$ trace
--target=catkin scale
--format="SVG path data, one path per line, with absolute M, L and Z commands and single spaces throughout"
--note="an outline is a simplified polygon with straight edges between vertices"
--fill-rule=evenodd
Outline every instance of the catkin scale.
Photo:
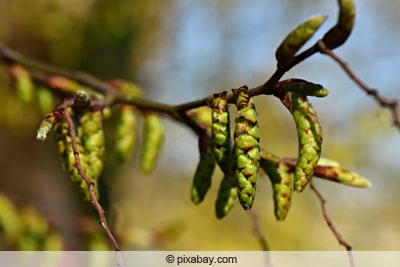
M 254 104 L 251 100 L 246 86 L 241 87 L 241 88 L 233 90 L 236 100 L 237 112 L 235 122 L 236 122 L 234 136 L 235 142 L 233 152 L 236 164 L 235 169 L 235 174 L 237 181 L 239 201 L 244 209 L 250 209 L 253 204 L 255 196 L 256 188 L 257 172 L 259 167 L 260 153 L 259 139 L 260 137 L 257 121 L 257 115 Z

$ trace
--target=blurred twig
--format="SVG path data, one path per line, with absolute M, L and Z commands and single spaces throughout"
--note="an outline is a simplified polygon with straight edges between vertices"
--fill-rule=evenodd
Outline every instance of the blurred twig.
M 398 101 L 391 99 L 386 98 L 379 94 L 378 90 L 372 88 L 367 85 L 358 77 L 355 74 L 350 68 L 346 62 L 345 62 L 339 57 L 330 49 L 329 49 L 321 39 L 318 44 L 322 53 L 327 55 L 339 64 L 345 73 L 367 94 L 372 96 L 382 107 L 390 109 L 392 114 L 393 123 L 400 131 L 400 120 L 398 106 Z
M 270 250 L 265 237 L 261 231 L 259 223 L 258 216 L 253 210 L 249 210 L 248 212 L 252 220 L 253 224 L 253 231 L 259 242 L 263 251 L 268 251 Z
M 326 200 L 314 185 L 311 180 L 310 182 L 310 188 L 316 195 L 320 202 L 322 210 L 323 216 L 328 226 L 340 244 L 345 247 L 345 248 L 348 252 L 350 265 L 351 267 L 355 267 L 355 265 L 352 254 L 352 247 L 344 238 L 335 226 L 330 218 L 326 208 Z

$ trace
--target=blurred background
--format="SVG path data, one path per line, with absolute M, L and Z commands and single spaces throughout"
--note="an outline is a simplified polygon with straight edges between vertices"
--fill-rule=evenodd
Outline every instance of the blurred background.
M 134 81 L 142 87 L 146 98 L 170 104 L 177 104 L 202 98 L 212 93 L 238 87 L 246 83 L 251 88 L 265 82 L 275 69 L 274 51 L 283 38 L 298 24 L 314 14 L 326 14 L 328 19 L 313 41 L 322 36 L 336 21 L 338 8 L 336 1 L 301 0 L 295 1 L 251 0 L 247 1 L 197 0 L 140 1 L 136 0 L 33 0 L 0 1 L 0 42 L 31 57 L 73 69 L 84 70 L 104 80 L 120 78 Z M 399 156 L 400 134 L 393 126 L 389 111 L 380 109 L 376 102 L 360 90 L 331 59 L 322 55 L 314 55 L 285 75 L 320 83 L 330 90 L 329 97 L 311 100 L 319 115 L 324 131 L 323 156 L 340 161 L 344 167 L 364 175 L 374 184 L 371 189 L 359 189 L 315 179 L 315 184 L 327 200 L 327 209 L 335 225 L 355 250 L 400 250 L 400 214 L 397 209 L 400 198 Z M 238 204 L 225 219 L 217 220 L 214 214 L 214 204 L 221 175 L 219 171 L 215 173 L 213 185 L 204 202 L 197 206 L 190 202 L 191 181 L 198 161 L 197 139 L 189 129 L 165 117 L 166 139 L 156 170 L 146 177 L 138 169 L 137 152 L 129 163 L 117 166 L 110 155 L 104 178 L 110 190 L 110 220 L 119 236 L 123 249 L 142 250 L 260 250 L 261 246 L 253 232 L 253 220 Z M 5 67 L 0 65 L 0 191 L 19 205 L 31 205 L 51 220 L 51 225 L 65 240 L 64 249 L 83 249 L 81 232 L 103 233 L 100 226 L 85 218 L 90 204 L 83 204 L 76 186 L 62 169 L 52 137 L 45 143 L 36 141 L 35 134 L 42 117 L 31 106 L 22 104 L 15 95 Z M 356 1 L 357 11 L 355 28 L 349 40 L 336 51 L 365 82 L 385 96 L 400 99 L 400 90 L 395 72 L 400 66 L 399 0 L 365 1 Z M 270 181 L 260 174 L 254 208 L 262 232 L 271 250 L 342 250 L 323 219 L 317 197 L 308 189 L 294 196 L 290 212 L 284 222 L 277 222 L 274 217 Z M 297 156 L 297 141 L 294 124 L 289 114 L 276 98 L 261 96 L 255 99 L 260 121 L 262 147 L 280 156 Z

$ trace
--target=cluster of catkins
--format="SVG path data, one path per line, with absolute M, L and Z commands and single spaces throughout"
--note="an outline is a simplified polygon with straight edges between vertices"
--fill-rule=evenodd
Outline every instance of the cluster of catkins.
M 191 199 L 196 204 L 201 203 L 211 185 L 216 164 L 224 174 L 219 190 L 216 202 L 216 214 L 218 218 L 222 218 L 230 211 L 237 199 L 245 210 L 250 209 L 254 202 L 256 191 L 257 175 L 260 167 L 270 179 L 272 185 L 275 210 L 275 215 L 278 220 L 284 220 L 290 207 L 292 191 L 302 192 L 313 176 L 319 177 L 357 187 L 367 187 L 371 184 L 362 176 L 344 169 L 336 162 L 328 159 L 320 158 L 322 141 L 322 131 L 315 111 L 309 102 L 307 96 L 323 97 L 327 95 L 328 91 L 320 85 L 298 79 L 289 79 L 274 84 L 274 95 L 278 97 L 291 114 L 296 125 L 298 140 L 298 156 L 293 165 L 293 159 L 282 159 L 260 148 L 260 134 L 256 109 L 245 85 L 233 91 L 234 103 L 237 109 L 233 136 L 231 132 L 229 105 L 226 92 L 215 94 L 209 105 L 211 111 L 204 109 L 191 113 L 192 118 L 205 128 L 210 129 L 199 135 L 199 143 L 200 159 L 194 177 L 191 192 Z M 207 114 L 212 117 L 208 124 L 201 113 Z
M 371 185 L 364 177 L 344 169 L 336 162 L 321 158 L 322 131 L 315 111 L 308 101 L 307 96 L 325 97 L 329 92 L 320 85 L 299 79 L 290 79 L 277 82 L 269 93 L 277 97 L 292 115 L 296 125 L 298 140 L 298 157 L 294 161 L 280 158 L 260 148 L 260 134 L 256 109 L 246 86 L 234 89 L 229 98 L 237 108 L 232 135 L 227 92 L 214 94 L 206 109 L 186 112 L 190 117 L 206 130 L 199 134 L 200 161 L 195 172 L 191 193 L 191 200 L 197 204 L 202 201 L 211 185 L 212 178 L 216 165 L 220 168 L 224 175 L 220 187 L 216 203 L 216 216 L 221 219 L 230 211 L 237 199 L 246 211 L 253 206 L 256 192 L 257 175 L 260 168 L 268 175 L 272 184 L 276 219 L 284 220 L 288 212 L 293 191 L 302 192 L 313 176 L 320 177 L 352 186 L 365 187 Z M 23 102 L 31 102 L 36 97 L 42 111 L 48 112 L 54 105 L 53 93 L 46 86 L 73 97 L 66 97 L 61 104 L 45 116 L 37 134 L 37 139 L 45 140 L 49 132 L 53 129 L 59 153 L 65 169 L 70 175 L 71 179 L 79 185 L 86 200 L 93 201 L 93 196 L 99 198 L 97 183 L 103 171 L 105 147 L 105 140 L 102 121 L 110 115 L 110 109 L 99 104 L 104 96 L 98 94 L 76 82 L 60 76 L 50 77 L 45 85 L 34 89 L 29 72 L 19 65 L 11 63 L 10 72 L 15 79 L 18 94 Z M 114 153 L 121 162 L 130 158 L 135 148 L 139 114 L 143 118 L 143 136 L 141 154 L 141 169 L 146 173 L 153 171 L 164 137 L 164 129 L 158 114 L 149 110 L 140 109 L 124 103 L 117 103 L 111 115 L 116 117 L 116 126 L 114 130 Z M 282 70 L 291 65 L 299 50 L 314 34 L 325 20 L 326 16 L 316 15 L 299 25 L 287 35 L 276 51 L 277 67 Z M 350 34 L 354 23 L 355 9 L 353 0 L 338 0 L 340 10 L 337 24 L 326 33 L 321 39 L 328 48 L 333 49 L 343 44 Z M 113 80 L 108 83 L 128 98 L 142 98 L 142 91 L 134 84 L 120 80 Z
M 70 175 L 71 179 L 79 185 L 86 201 L 92 201 L 89 185 L 93 187 L 95 197 L 99 200 L 98 182 L 103 170 L 104 164 L 105 140 L 103 126 L 103 120 L 111 115 L 109 110 L 93 104 L 91 99 L 96 100 L 99 96 L 88 93 L 84 90 L 77 90 L 74 95 L 73 104 L 67 107 L 59 107 L 46 115 L 38 130 L 37 139 L 45 140 L 49 132 L 53 129 L 60 157 L 64 168 Z M 137 135 L 136 131 L 138 127 L 138 115 L 143 115 L 143 136 L 141 154 L 141 168 L 144 173 L 149 173 L 153 170 L 164 139 L 164 129 L 158 114 L 144 110 L 139 110 L 127 104 L 118 104 L 113 112 L 116 122 L 114 130 L 114 152 L 119 161 L 125 161 L 130 158 L 135 148 Z M 134 84 L 119 80 L 110 81 L 111 85 L 129 97 L 142 97 L 141 90 Z M 68 112 L 74 125 L 70 125 L 64 115 L 64 111 Z M 82 170 L 79 170 L 77 163 L 78 158 Z M 75 133 L 74 138 L 71 134 L 71 126 Z M 83 175 L 86 175 L 90 182 L 84 179 Z M 76 154 L 73 148 L 74 143 L 76 147 Z
M 284 220 L 290 207 L 292 191 L 302 192 L 313 176 L 320 177 L 349 185 L 360 187 L 367 187 L 371 184 L 362 176 L 346 170 L 331 160 L 320 160 L 322 140 L 322 131 L 315 111 L 308 101 L 307 96 L 324 97 L 328 94 L 327 90 L 320 85 L 299 79 L 289 79 L 275 83 L 272 94 L 277 97 L 292 115 L 296 125 L 298 140 L 298 155 L 294 167 L 278 157 L 261 149 L 259 143 L 260 135 L 257 120 L 257 113 L 246 86 L 232 90 L 234 102 L 237 109 L 233 137 L 230 132 L 229 110 L 226 92 L 215 94 L 209 105 L 211 111 L 210 134 L 200 135 L 199 141 L 200 159 L 193 182 L 191 193 L 192 201 L 197 204 L 201 202 L 210 186 L 216 163 L 225 175 L 220 186 L 216 203 L 216 214 L 218 218 L 224 217 L 233 206 L 237 197 L 244 210 L 250 209 L 254 201 L 256 190 L 257 173 L 260 166 L 272 182 L 275 215 L 278 220 Z M 300 48 L 308 41 L 325 21 L 326 17 L 321 15 L 316 15 L 301 24 L 290 33 L 286 37 L 276 51 L 277 67 L 282 69 L 291 64 Z M 355 14 L 354 2 L 350 0 L 338 0 L 340 11 L 337 24 L 326 33 L 322 39 L 326 46 L 331 49 L 338 47 L 348 38 L 353 27 Z M 200 122 L 206 122 L 199 114 L 192 113 L 194 119 Z

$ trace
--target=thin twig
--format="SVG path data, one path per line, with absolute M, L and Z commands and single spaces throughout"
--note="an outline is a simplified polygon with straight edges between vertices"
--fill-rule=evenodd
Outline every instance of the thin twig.
M 348 252 L 349 259 L 350 265 L 351 267 L 355 267 L 355 265 L 352 253 L 352 246 L 346 241 L 338 230 L 335 226 L 330 218 L 326 208 L 326 200 L 319 191 L 314 185 L 311 180 L 310 184 L 310 188 L 316 195 L 320 202 L 323 215 L 324 218 L 328 226 L 340 244 L 345 247 L 345 248 Z
M 249 210 L 248 212 L 251 218 L 253 225 L 253 232 L 258 240 L 260 245 L 262 249 L 262 251 L 270 251 L 269 245 L 268 244 L 266 238 L 260 229 L 259 218 L 256 212 L 252 210 Z M 272 267 L 270 258 L 270 254 L 266 254 L 266 257 L 265 262 L 267 267 Z
M 249 210 L 248 212 L 252 220 L 253 224 L 253 231 L 257 238 L 260 244 L 263 251 L 268 251 L 270 250 L 265 237 L 262 233 L 260 227 L 259 223 L 258 216 L 253 210 Z
M 392 115 L 393 123 L 400 131 L 400 120 L 398 106 L 399 105 L 397 100 L 390 99 L 386 98 L 379 94 L 378 90 L 372 88 L 367 85 L 358 77 L 356 75 L 350 68 L 346 62 L 345 62 L 330 49 L 329 49 L 321 39 L 318 43 L 321 50 L 321 53 L 326 54 L 339 64 L 343 70 L 350 78 L 352 80 L 367 94 L 372 96 L 382 107 L 390 109 Z
M 65 118 L 69 128 L 69 133 L 71 140 L 73 152 L 74 154 L 75 164 L 80 176 L 83 178 L 89 189 L 91 203 L 97 211 L 100 219 L 100 223 L 104 230 L 111 244 L 115 251 L 121 251 L 118 244 L 107 224 L 106 218 L 104 210 L 98 201 L 95 194 L 94 188 L 94 184 L 87 175 L 82 166 L 81 163 L 78 150 L 76 132 L 74 124 L 70 115 L 67 109 L 64 109 L 63 112 L 64 118 Z

